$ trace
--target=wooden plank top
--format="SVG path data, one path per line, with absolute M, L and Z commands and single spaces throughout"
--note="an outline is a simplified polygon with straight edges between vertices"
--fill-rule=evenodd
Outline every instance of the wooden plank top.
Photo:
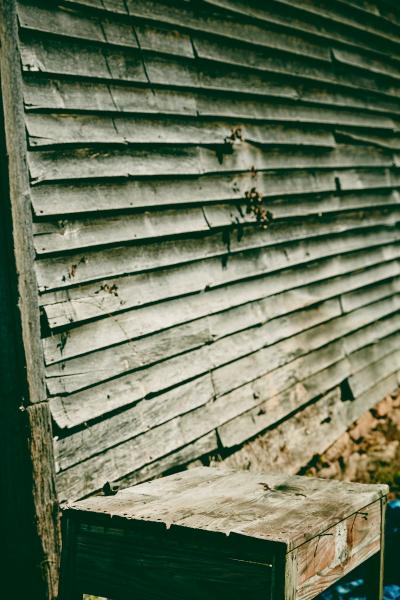
M 125 489 L 112 496 L 96 496 L 66 505 L 65 511 L 81 511 L 125 518 L 129 520 L 163 523 L 167 528 L 182 527 L 228 535 L 235 534 L 284 544 L 288 552 L 321 533 L 389 493 L 386 485 L 370 485 L 296 476 L 261 474 L 217 468 L 200 467 Z

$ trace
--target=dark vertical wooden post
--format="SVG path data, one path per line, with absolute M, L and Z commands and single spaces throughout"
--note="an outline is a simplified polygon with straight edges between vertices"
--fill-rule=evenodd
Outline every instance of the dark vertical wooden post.
M 26 138 L 24 121 L 21 68 L 18 46 L 18 33 L 15 0 L 0 0 L 0 75 L 1 79 L 0 134 L 0 389 L 0 509 L 1 591 L 13 599 L 46 600 L 56 597 L 57 590 L 59 545 L 58 516 L 55 490 L 51 427 L 44 380 L 44 363 L 42 353 L 36 281 L 33 268 L 32 217 L 29 192 L 29 180 L 26 156 Z
M 367 600 L 382 600 L 383 596 L 384 574 L 384 553 L 385 531 L 385 517 L 387 498 L 385 497 L 381 499 L 381 551 L 368 560 L 366 570 L 366 580 L 365 584 L 366 588 L 366 594 Z

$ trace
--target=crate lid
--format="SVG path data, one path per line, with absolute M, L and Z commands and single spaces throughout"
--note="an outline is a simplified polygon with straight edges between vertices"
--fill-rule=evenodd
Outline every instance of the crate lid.
M 234 534 L 284 544 L 288 552 L 308 540 L 318 535 L 387 494 L 389 488 L 383 484 L 370 485 L 279 474 L 264 474 L 230 470 L 223 468 L 199 467 L 125 489 L 112 496 L 94 496 L 65 506 L 63 510 L 100 514 L 137 521 L 159 523 L 168 528 L 186 528 L 230 535 Z

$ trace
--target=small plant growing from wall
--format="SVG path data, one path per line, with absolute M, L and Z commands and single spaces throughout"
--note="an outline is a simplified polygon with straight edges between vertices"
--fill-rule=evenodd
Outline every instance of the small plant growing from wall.
M 273 220 L 273 216 L 271 212 L 265 207 L 265 197 L 254 187 L 249 190 L 245 192 L 246 204 L 246 213 L 251 214 L 255 217 L 256 221 L 260 226 L 261 228 L 266 229 Z
M 232 129 L 230 135 L 227 136 L 224 141 L 225 141 L 225 145 L 229 147 L 231 152 L 232 150 L 233 152 L 233 147 L 238 144 L 244 141 L 242 130 L 240 127 L 237 127 Z

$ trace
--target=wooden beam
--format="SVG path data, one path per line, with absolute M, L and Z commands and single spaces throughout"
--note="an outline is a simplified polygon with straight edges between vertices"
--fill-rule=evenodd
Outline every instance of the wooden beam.
M 0 0 L 0 74 L 1 78 L 0 135 L 0 364 L 1 371 L 0 392 L 0 462 L 2 566 L 4 571 L 1 575 L 2 589 L 9 591 L 14 599 L 49 600 L 56 597 L 57 589 L 59 544 L 58 523 L 58 511 L 55 492 L 51 426 L 44 381 L 44 364 L 42 352 L 36 280 L 33 270 L 32 217 L 26 156 L 26 139 L 24 123 L 21 73 L 15 0 Z

